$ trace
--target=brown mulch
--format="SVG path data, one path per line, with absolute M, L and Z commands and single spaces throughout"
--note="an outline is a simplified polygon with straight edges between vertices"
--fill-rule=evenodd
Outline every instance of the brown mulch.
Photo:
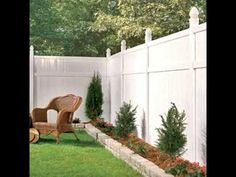
M 139 138 L 133 134 L 131 134 L 127 137 L 129 138 L 118 138 L 110 132 L 108 133 L 103 130 L 105 129 L 97 126 L 96 127 L 97 120 L 93 120 L 89 122 L 101 131 L 114 139 L 132 150 L 137 153 L 141 156 L 152 162 L 164 170 L 168 168 L 176 166 L 177 164 L 184 163 L 187 165 L 187 171 L 189 172 L 193 172 L 195 168 L 194 164 L 182 158 L 173 158 L 169 155 L 164 153 L 161 153 L 159 149 L 147 143 L 142 139 Z M 132 142 L 132 144 L 136 146 L 138 146 L 142 145 L 145 149 L 145 153 L 139 153 L 133 148 L 128 146 L 128 145 L 131 140 Z M 178 177 L 185 177 L 183 176 L 175 176 Z
M 147 143 L 143 140 L 132 134 L 127 138 L 119 138 L 115 137 L 112 133 L 108 133 L 104 132 L 104 129 L 96 126 L 96 120 L 94 120 L 90 121 L 91 124 L 106 134 L 122 144 L 128 147 L 129 140 L 130 142 L 131 140 L 134 145 L 143 145 L 146 151 L 145 152 L 147 153 L 143 154 L 138 154 L 145 158 L 151 161 L 157 165 L 161 168 L 164 169 L 170 166 L 170 164 L 174 163 L 174 161 L 171 157 L 166 154 L 161 153 L 157 148 Z M 129 148 L 134 151 L 136 150 L 129 147 Z

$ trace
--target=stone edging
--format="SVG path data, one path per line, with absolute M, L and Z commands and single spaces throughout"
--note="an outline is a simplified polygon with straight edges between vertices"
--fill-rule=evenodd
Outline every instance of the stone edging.
M 81 123 L 75 123 L 77 124 L 73 123 L 72 122 L 72 127 L 75 129 L 85 128 L 85 124 Z
M 102 144 L 110 151 L 114 154 L 113 155 L 123 160 L 132 167 L 138 171 L 145 177 L 173 177 L 175 176 L 165 173 L 163 169 L 160 168 L 152 162 L 144 158 L 128 148 L 110 137 L 93 126 L 94 125 L 89 124 L 85 124 L 85 128 L 86 132 L 97 140 Z

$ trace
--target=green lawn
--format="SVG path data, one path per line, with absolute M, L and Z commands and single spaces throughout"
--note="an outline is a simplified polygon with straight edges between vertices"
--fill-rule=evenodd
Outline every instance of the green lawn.
M 36 144 L 30 144 L 30 177 L 141 177 L 141 175 L 121 160 L 118 159 L 112 155 L 112 153 L 105 149 L 101 144 L 97 142 L 90 136 L 86 132 L 81 130 L 82 131 L 77 131 L 77 134 L 80 139 L 80 142 L 77 141 L 72 133 L 64 134 L 61 135 L 60 140 L 61 140 L 60 144 L 55 144 L 55 139 L 51 136 L 42 135 L 38 143 Z

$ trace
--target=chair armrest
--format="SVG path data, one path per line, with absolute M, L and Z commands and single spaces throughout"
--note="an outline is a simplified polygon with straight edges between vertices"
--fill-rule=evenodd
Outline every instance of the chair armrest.
M 34 108 L 31 115 L 32 119 L 32 123 L 37 122 L 47 122 L 47 110 L 49 109 L 45 108 Z
M 59 111 L 57 119 L 57 125 L 64 124 L 65 124 L 69 123 L 70 116 L 68 114 L 74 113 L 65 109 L 64 109 L 60 111 Z

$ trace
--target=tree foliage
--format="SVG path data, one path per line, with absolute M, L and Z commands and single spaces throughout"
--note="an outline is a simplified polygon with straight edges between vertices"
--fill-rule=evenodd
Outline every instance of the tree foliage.
M 144 42 L 144 32 L 146 28 L 152 29 L 153 39 L 168 35 L 182 30 L 188 28 L 189 24 L 189 13 L 192 6 L 196 6 L 200 12 L 200 23 L 205 22 L 206 20 L 206 0 L 116 0 L 118 13 L 114 14 L 106 13 L 103 11 L 99 11 L 96 15 L 96 20 L 93 24 L 91 28 L 94 31 L 102 32 L 107 31 L 111 31 L 115 32 L 111 34 L 111 38 L 115 36 L 114 41 L 120 41 L 124 38 L 126 40 L 128 45 L 132 47 L 136 45 L 140 44 Z M 118 46 L 112 49 L 116 51 L 119 50 Z M 109 38 L 109 34 L 107 37 Z
M 186 123 L 184 123 L 185 119 L 185 112 L 179 113 L 178 109 L 174 103 L 172 103 L 172 107 L 169 110 L 166 116 L 166 120 L 161 114 L 162 123 L 162 127 L 161 128 L 157 128 L 159 138 L 158 139 L 157 147 L 162 151 L 171 155 L 172 156 L 177 156 L 181 155 L 185 151 L 184 147 L 187 141 L 186 135 L 184 133 Z
M 112 53 L 120 52 L 120 44 L 121 40 L 125 39 L 130 47 L 140 44 L 144 42 L 144 31 L 148 26 L 152 31 L 154 39 L 188 28 L 189 12 L 192 6 L 196 6 L 200 12 L 200 22 L 206 22 L 206 0 L 66 0 L 62 1 L 58 0 L 30 0 L 30 44 L 34 46 L 36 54 L 45 55 L 62 55 L 85 56 L 104 56 L 105 52 L 108 47 L 112 49 Z
M 99 118 L 102 114 L 103 110 L 102 109 L 103 99 L 103 95 L 101 81 L 101 77 L 97 72 L 96 76 L 95 73 L 90 84 L 88 88 L 88 91 L 86 99 L 86 108 L 85 112 L 88 117 L 88 118 L 92 119 Z
M 106 32 L 99 33 L 90 31 L 89 28 L 95 19 L 94 12 L 98 11 L 98 9 L 102 9 L 108 5 L 106 3 L 108 0 L 99 1 L 95 0 L 66 0 L 62 1 L 58 0 L 30 0 L 30 45 L 34 45 L 35 50 L 36 54 L 43 55 L 58 55 L 85 56 L 104 56 L 107 46 L 103 39 L 105 38 Z

